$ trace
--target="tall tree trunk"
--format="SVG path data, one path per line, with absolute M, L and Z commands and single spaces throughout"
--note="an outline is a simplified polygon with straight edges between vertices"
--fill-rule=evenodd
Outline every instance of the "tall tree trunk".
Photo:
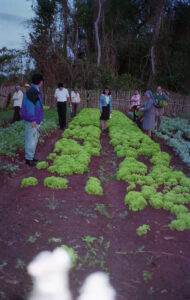
M 98 51 L 97 58 L 97 63 L 99 66 L 101 59 L 101 48 L 99 36 L 99 32 L 98 27 L 100 20 L 102 8 L 102 4 L 101 0 L 97 1 L 99 2 L 99 6 L 97 19 L 96 20 L 94 24 L 95 30 L 95 34 L 97 46 Z
M 166 4 L 166 0 L 160 0 L 162 1 L 158 1 L 158 2 L 155 14 L 155 21 L 154 26 L 152 43 L 150 51 L 151 69 L 148 86 L 149 86 L 156 76 L 157 72 L 156 61 L 156 45 L 159 37 L 161 25 L 163 12 Z

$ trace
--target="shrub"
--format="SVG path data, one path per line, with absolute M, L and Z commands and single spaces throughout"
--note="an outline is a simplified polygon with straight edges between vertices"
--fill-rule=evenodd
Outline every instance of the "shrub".
M 38 162 L 36 166 L 36 167 L 38 170 L 47 168 L 48 166 L 48 162 L 44 161 L 40 161 L 42 162 Z
M 21 184 L 22 189 L 24 187 L 32 186 L 36 186 L 38 184 L 38 180 L 34 177 L 30 177 L 22 179 Z
M 65 189 L 67 188 L 68 180 L 64 178 L 52 176 L 53 177 L 48 177 L 44 179 L 44 186 L 46 186 L 53 189 Z
M 99 179 L 94 177 L 90 177 L 86 184 L 85 189 L 85 190 L 88 194 L 101 195 L 103 194 L 103 190 L 100 184 L 100 180 Z
M 137 235 L 139 235 L 139 236 L 147 234 L 150 229 L 150 226 L 145 224 L 143 225 L 138 227 L 136 230 Z

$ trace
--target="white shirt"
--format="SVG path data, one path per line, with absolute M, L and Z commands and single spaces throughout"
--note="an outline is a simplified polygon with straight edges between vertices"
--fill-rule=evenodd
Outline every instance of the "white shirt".
M 76 94 L 73 90 L 71 93 L 71 102 L 74 103 L 79 103 L 80 101 L 80 96 L 78 92 Z
M 109 104 L 110 100 L 108 95 L 105 95 L 105 98 L 107 105 Z
M 58 87 L 55 91 L 54 97 L 57 98 L 57 102 L 66 102 L 68 97 L 69 97 L 69 93 L 67 89 L 63 88 L 61 91 Z
M 13 95 L 14 107 L 18 106 L 21 107 L 22 106 L 23 94 L 23 93 L 20 89 L 17 93 L 17 90 Z

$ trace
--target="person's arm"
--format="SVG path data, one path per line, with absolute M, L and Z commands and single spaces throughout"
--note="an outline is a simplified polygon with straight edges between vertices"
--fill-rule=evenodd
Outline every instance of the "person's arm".
M 162 101 L 168 102 L 168 99 L 164 93 L 162 95 Z
M 67 101 L 71 107 L 71 102 L 68 90 L 67 91 L 67 95 L 66 93 Z
M 147 111 L 151 108 L 153 101 L 152 99 L 148 99 L 142 106 L 141 104 L 141 107 L 140 111 Z
M 109 102 L 110 106 L 110 111 L 112 114 L 112 96 L 110 96 L 110 104 Z

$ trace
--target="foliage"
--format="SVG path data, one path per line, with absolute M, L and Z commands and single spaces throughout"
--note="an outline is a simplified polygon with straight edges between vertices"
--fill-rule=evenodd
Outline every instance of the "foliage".
M 190 144 L 189 140 L 190 136 L 190 127 L 188 121 L 188 120 L 180 118 L 173 118 L 165 117 L 164 115 L 162 122 L 160 130 L 160 132 L 155 131 L 155 135 L 160 138 L 164 139 L 169 146 L 173 148 L 176 154 L 179 155 L 183 162 L 189 166 L 190 166 Z
M 142 276 L 143 274 L 143 279 L 146 283 L 147 282 L 152 279 L 152 273 L 147 271 L 148 270 L 143 270 Z
M 21 184 L 22 189 L 24 187 L 32 186 L 36 186 L 38 183 L 38 179 L 37 179 L 34 177 L 30 177 L 22 179 Z
M 164 209 L 176 215 L 177 219 L 172 221 L 169 225 L 170 229 L 184 230 L 189 228 L 188 215 L 189 217 L 189 211 L 185 204 L 190 204 L 190 179 L 183 172 L 174 170 L 170 165 L 171 158 L 169 154 L 160 150 L 160 146 L 143 134 L 132 121 L 128 119 L 121 113 L 117 111 L 113 111 L 113 118 L 108 122 L 109 132 L 111 139 L 110 143 L 114 146 L 114 150 L 117 154 L 118 157 L 124 157 L 124 160 L 120 163 L 117 175 L 117 180 L 123 180 L 129 184 L 127 188 L 127 194 L 125 197 L 124 202 L 128 205 L 130 210 L 135 211 L 144 209 L 148 203 L 155 209 Z M 184 131 L 185 135 L 189 136 L 188 122 L 186 120 L 176 119 L 176 124 L 172 120 L 171 123 L 166 117 L 168 127 L 168 131 L 177 128 Z M 147 166 L 138 160 L 140 154 L 142 155 L 153 164 L 149 171 L 147 170 Z M 141 186 L 141 191 L 135 191 L 137 184 Z
M 38 162 L 36 166 L 37 169 L 39 170 L 44 169 L 48 167 L 48 162 L 44 161 L 40 161 L 42 162 Z
M 9 156 L 11 157 L 16 156 L 16 151 L 19 149 L 24 149 L 24 121 L 19 121 L 7 126 L 6 128 L 0 128 L 0 134 L 2 138 L 1 137 L 0 144 L 0 156 L 3 155 Z M 48 136 L 53 129 L 54 131 L 57 127 L 57 113 L 53 110 L 49 110 L 44 113 L 44 119 L 40 127 L 40 141 L 42 142 L 45 136 Z
M 132 191 L 131 191 L 125 196 L 124 203 L 129 205 L 129 209 L 133 211 L 143 210 L 147 205 L 147 203 L 145 199 L 140 192 Z
M 44 180 L 44 186 L 46 186 L 52 189 L 65 189 L 67 188 L 68 180 L 64 178 L 52 176 L 50 177 L 46 177 Z
M 97 211 L 101 214 L 107 217 L 108 218 L 112 218 L 108 212 L 104 204 L 101 204 L 97 203 L 95 209 L 95 211 Z
M 99 195 L 103 195 L 103 190 L 100 184 L 100 180 L 99 179 L 94 177 L 90 177 L 86 184 L 85 189 L 85 191 L 89 194 Z
M 72 248 L 71 248 L 66 245 L 61 245 L 60 248 L 62 248 L 68 252 L 71 258 L 71 268 L 75 267 L 78 257 L 78 255 L 76 251 Z
M 150 229 L 150 226 L 145 224 L 143 225 L 138 227 L 136 231 L 137 235 L 141 236 L 142 235 L 146 235 Z
M 49 172 L 59 174 L 60 176 L 67 175 L 78 174 L 82 174 L 88 170 L 88 166 L 90 159 L 92 155 L 99 156 L 101 147 L 100 142 L 100 137 L 101 131 L 99 127 L 99 111 L 96 109 L 83 109 L 72 121 L 62 135 L 62 139 L 56 142 L 53 152 L 57 155 L 49 154 L 48 159 L 53 159 L 53 163 L 48 169 Z M 83 146 L 73 139 L 69 138 L 71 137 L 78 140 L 83 140 Z

